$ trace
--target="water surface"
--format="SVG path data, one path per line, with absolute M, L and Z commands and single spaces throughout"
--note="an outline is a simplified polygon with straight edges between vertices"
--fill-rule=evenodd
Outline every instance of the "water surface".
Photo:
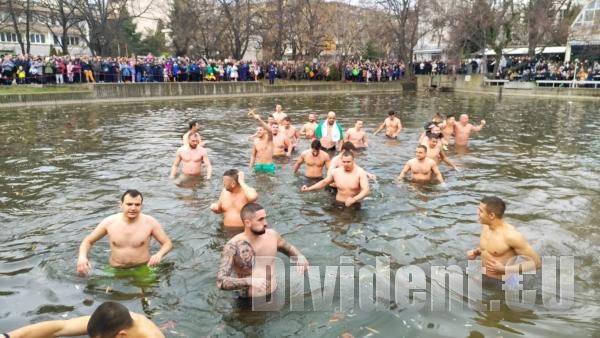
M 88 314 L 103 300 L 119 300 L 136 312 L 145 312 L 160 326 L 168 322 L 167 337 L 227 336 L 234 337 L 337 336 L 347 331 L 355 336 L 456 337 L 557 337 L 564 336 L 591 337 L 600 335 L 598 220 L 600 216 L 600 139 L 597 103 L 545 100 L 443 95 L 348 95 L 336 96 L 222 99 L 194 102 L 54 107 L 0 112 L 0 222 L 0 331 L 33 322 Z M 428 270 L 431 265 L 466 267 L 466 251 L 477 245 L 481 226 L 477 222 L 478 201 L 485 195 L 496 194 L 508 202 L 507 220 L 518 227 L 541 256 L 575 255 L 576 295 L 573 308 L 559 312 L 545 310 L 538 294 L 538 303 L 531 311 L 515 312 L 503 305 L 500 311 L 431 311 L 429 306 L 418 312 L 402 311 L 393 302 L 388 310 L 375 312 L 355 311 L 282 311 L 271 313 L 253 313 L 237 309 L 231 292 L 216 290 L 215 275 L 220 252 L 229 235 L 221 229 L 221 218 L 209 212 L 208 205 L 219 197 L 222 172 L 230 168 L 246 169 L 252 144 L 247 140 L 257 127 L 246 115 L 248 105 L 262 112 L 271 111 L 279 101 L 299 128 L 309 112 L 337 111 L 340 124 L 349 129 L 360 116 L 371 135 L 391 109 L 396 110 L 405 128 L 397 142 L 369 135 L 370 150 L 357 156 L 358 163 L 379 177 L 359 213 L 341 212 L 330 206 L 331 195 L 326 192 L 299 193 L 303 178 L 291 175 L 291 162 L 281 161 L 275 176 L 248 174 L 247 182 L 259 190 L 259 202 L 267 207 L 269 225 L 300 249 L 315 266 L 338 265 L 340 256 L 353 256 L 356 269 L 375 264 L 375 257 L 391 256 L 392 271 L 412 263 Z M 174 242 L 174 250 L 164 259 L 157 284 L 140 286 L 130 280 L 108 280 L 100 273 L 109 256 L 106 239 L 96 243 L 90 254 L 95 270 L 90 278 L 77 277 L 75 267 L 79 243 L 105 217 L 118 211 L 118 197 L 127 188 L 136 188 L 144 193 L 144 212 L 158 218 Z M 421 187 L 393 181 L 406 161 L 412 157 L 422 125 L 437 111 L 453 114 L 468 113 L 474 123 L 486 118 L 487 128 L 473 136 L 468 154 L 457 154 L 451 146 L 449 156 L 461 169 L 460 173 L 441 166 L 446 185 Z M 201 119 L 201 134 L 207 145 L 215 174 L 213 179 L 190 188 L 176 187 L 167 176 L 188 121 L 192 119 Z M 530 286 L 540 288 L 540 275 L 527 282 Z

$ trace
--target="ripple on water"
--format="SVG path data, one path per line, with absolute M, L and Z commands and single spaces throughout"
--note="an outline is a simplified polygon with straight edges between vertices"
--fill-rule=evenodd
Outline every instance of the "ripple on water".
M 11 137 L 11 147 L 1 147 L 0 177 L 3 230 L 0 234 L 0 272 L 0 298 L 14 307 L 0 319 L 0 327 L 68 315 L 85 314 L 102 301 L 116 298 L 137 313 L 145 310 L 140 300 L 144 295 L 151 299 L 151 317 L 158 324 L 176 320 L 174 331 L 184 336 L 337 336 L 347 331 L 355 336 L 504 336 L 551 337 L 568 327 L 572 336 L 584 336 L 598 330 L 597 286 L 600 276 L 597 271 L 600 238 L 597 231 L 600 154 L 594 150 L 600 143 L 595 105 L 591 103 L 533 100 L 497 103 L 494 98 L 432 94 L 427 96 L 373 95 L 228 99 L 189 103 L 163 103 L 129 106 L 82 107 L 76 114 L 66 114 L 57 108 L 0 115 L 1 133 Z M 565 255 L 576 253 L 577 291 L 574 308 L 552 313 L 538 306 L 532 311 L 518 314 L 503 308 L 499 312 L 449 311 L 409 311 L 393 303 L 384 311 L 369 313 L 358 309 L 344 313 L 282 310 L 276 313 L 250 313 L 237 309 L 230 293 L 215 289 L 215 272 L 221 249 L 231 234 L 221 229 L 221 217 L 208 212 L 207 206 L 217 199 L 222 186 L 221 173 L 232 167 L 245 169 L 248 183 L 259 191 L 259 202 L 267 207 L 269 225 L 304 252 L 313 264 L 336 266 L 342 256 L 353 256 L 356 269 L 375 264 L 376 257 L 392 256 L 391 270 L 417 263 L 431 280 L 429 266 L 454 264 L 465 269 L 465 251 L 477 244 L 481 227 L 477 222 L 477 207 L 482 196 L 499 195 L 508 202 L 507 220 L 517 226 L 542 255 Z M 267 114 L 279 100 L 298 126 L 310 112 L 338 111 L 338 121 L 347 129 L 359 117 L 364 120 L 370 144 L 370 151 L 356 155 L 359 164 L 379 177 L 360 213 L 339 211 L 331 206 L 333 196 L 325 191 L 300 193 L 301 179 L 291 176 L 292 161 L 279 163 L 276 175 L 257 175 L 247 170 L 252 135 L 257 126 L 246 118 L 248 104 Z M 84 280 L 75 274 L 75 258 L 80 241 L 106 216 L 119 211 L 118 198 L 126 188 L 139 188 L 144 194 L 144 211 L 158 219 L 174 242 L 175 249 L 166 257 L 159 284 L 144 292 L 127 281 L 117 281 L 109 291 L 99 275 Z M 474 135 L 467 153 L 450 145 L 449 156 L 462 169 L 457 173 L 442 165 L 446 186 L 420 186 L 394 181 L 406 161 L 413 156 L 416 140 L 432 110 L 457 114 L 468 111 L 473 122 L 485 117 L 488 123 L 483 131 Z M 168 173 L 188 120 L 201 119 L 201 129 L 214 169 L 213 180 L 182 189 L 168 180 Z M 371 135 L 390 109 L 397 110 L 405 128 L 397 142 Z M 96 244 L 89 256 L 98 272 L 108 259 L 106 241 Z M 131 130 L 145 131 L 142 139 Z M 310 295 L 306 295 L 306 305 L 312 305 Z M 39 130 L 35 137 L 25 130 Z

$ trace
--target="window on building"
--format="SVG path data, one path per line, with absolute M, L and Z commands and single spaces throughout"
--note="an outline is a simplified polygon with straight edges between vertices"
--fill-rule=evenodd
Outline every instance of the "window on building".
M 36 44 L 44 44 L 45 42 L 45 36 L 41 34 L 36 33 L 32 33 L 31 35 L 30 33 L 30 42 Z
M 0 32 L 0 41 L 3 42 L 18 42 L 16 33 L 4 32 Z
M 79 37 L 69 36 L 68 39 L 68 45 L 79 45 Z

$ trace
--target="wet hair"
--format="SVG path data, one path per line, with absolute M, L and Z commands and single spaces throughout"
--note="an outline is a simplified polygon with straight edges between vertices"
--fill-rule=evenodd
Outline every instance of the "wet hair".
M 443 134 L 441 133 L 432 133 L 431 131 L 427 131 L 426 133 L 426 137 L 430 139 L 433 138 L 441 139 L 443 138 Z
M 321 142 L 317 139 L 316 139 L 311 142 L 311 146 L 309 146 L 313 149 L 317 149 L 318 151 L 321 147 Z
M 236 169 L 228 169 L 230 170 L 226 170 L 223 175 L 224 177 L 227 176 L 234 180 L 236 182 L 238 182 L 238 177 L 239 171 Z
M 108 301 L 100 305 L 91 316 L 87 325 L 87 332 L 89 336 L 93 338 L 100 337 L 113 337 L 120 331 L 133 327 L 133 319 L 129 311 L 126 307 L 119 303 Z
M 345 142 L 342 144 L 341 151 L 355 151 L 356 149 L 356 148 L 352 142 Z
M 417 146 L 417 150 L 418 148 L 422 148 L 426 153 L 427 151 L 427 147 L 425 145 L 421 144 Z
M 199 124 L 199 121 L 197 120 L 193 120 L 189 122 L 189 127 L 190 131 L 196 124 Z
M 436 124 L 435 122 L 429 121 L 425 123 L 424 128 L 425 130 L 429 130 L 435 126 Z
M 504 214 L 506 207 L 505 202 L 501 199 L 499 197 L 493 196 L 487 196 L 487 197 L 482 198 L 481 203 L 485 205 L 488 213 L 494 213 L 497 218 L 502 218 Z
M 291 122 L 291 120 L 289 116 L 286 116 L 281 120 Z
M 391 116 L 395 115 L 395 111 L 391 110 L 388 112 L 389 117 L 390 116 Z
M 257 211 L 262 210 L 265 208 L 261 205 L 257 203 L 248 203 L 241 209 L 240 214 L 242 221 L 246 220 L 247 219 L 252 219 L 255 215 Z
M 350 157 L 354 158 L 354 156 L 352 152 L 347 150 L 345 151 L 341 154 L 341 157 L 346 157 L 350 156 Z
M 200 135 L 199 134 L 194 132 L 195 133 L 190 133 L 192 132 L 188 133 L 188 140 L 189 140 L 194 136 L 198 136 L 196 137 L 200 138 Z
M 127 189 L 122 195 L 120 200 L 123 202 L 125 197 L 126 196 L 128 195 L 132 197 L 133 198 L 137 198 L 135 197 L 140 196 L 143 202 L 143 198 L 142 193 L 135 189 Z

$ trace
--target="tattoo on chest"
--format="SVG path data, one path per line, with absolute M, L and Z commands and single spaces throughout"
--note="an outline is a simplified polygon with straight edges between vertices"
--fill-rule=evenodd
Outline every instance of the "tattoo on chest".
M 244 240 L 240 241 L 236 244 L 236 251 L 235 258 L 237 266 L 243 269 L 250 269 L 254 266 L 255 253 L 254 249 L 250 243 Z

